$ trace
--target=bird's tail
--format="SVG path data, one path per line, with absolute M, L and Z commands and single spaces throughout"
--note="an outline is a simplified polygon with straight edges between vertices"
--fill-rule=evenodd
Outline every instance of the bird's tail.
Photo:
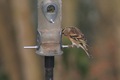
M 88 52 L 87 45 L 85 45 L 79 44 L 79 45 L 85 52 L 89 58 L 91 57 L 89 53 Z

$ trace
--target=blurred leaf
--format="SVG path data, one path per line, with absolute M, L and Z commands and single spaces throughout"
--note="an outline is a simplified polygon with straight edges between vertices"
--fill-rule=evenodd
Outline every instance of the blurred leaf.
M 88 57 L 85 52 L 81 49 L 77 49 L 76 56 L 76 64 L 77 68 L 83 77 L 85 77 L 87 75 L 89 66 L 89 62 Z
M 0 80 L 11 80 L 9 79 L 7 74 L 1 70 L 0 71 Z

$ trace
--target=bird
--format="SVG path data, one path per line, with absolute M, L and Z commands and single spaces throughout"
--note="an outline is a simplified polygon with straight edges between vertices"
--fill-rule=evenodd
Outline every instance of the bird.
M 69 38 L 70 42 L 71 40 L 72 46 L 71 44 L 72 47 L 76 46 L 78 48 L 82 48 L 90 59 L 90 53 L 89 55 L 88 50 L 87 46 L 88 48 L 87 41 L 84 35 L 81 31 L 81 30 L 76 27 L 66 27 L 62 29 L 62 34 L 68 38 Z

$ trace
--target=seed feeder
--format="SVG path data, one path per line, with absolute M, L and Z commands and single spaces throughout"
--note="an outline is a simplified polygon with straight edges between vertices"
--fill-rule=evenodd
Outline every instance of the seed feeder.
M 60 55 L 64 52 L 61 51 L 62 46 L 61 43 L 61 30 L 62 32 L 61 27 L 61 21 L 62 13 L 61 15 L 62 11 L 61 10 L 62 4 L 61 0 L 38 0 L 38 9 L 37 7 L 38 13 L 38 18 L 37 22 L 38 20 L 37 35 L 37 42 L 36 46 L 24 46 L 24 48 L 36 48 L 36 53 L 39 55 L 45 56 L 44 60 L 45 64 L 45 80 L 53 80 L 53 76 L 54 60 L 54 56 L 56 55 Z
M 50 56 L 61 55 L 62 53 L 61 48 L 61 44 L 60 46 L 61 42 L 61 1 L 59 0 L 42 0 L 38 1 L 38 30 L 39 36 L 38 38 L 39 42 L 38 44 L 39 48 L 36 52 L 37 54 L 45 56 Z

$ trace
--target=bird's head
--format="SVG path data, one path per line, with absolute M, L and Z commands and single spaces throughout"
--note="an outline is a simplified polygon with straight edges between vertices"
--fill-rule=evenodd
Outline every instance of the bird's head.
M 62 29 L 62 33 L 64 36 L 68 36 L 71 29 L 70 27 L 66 27 Z

